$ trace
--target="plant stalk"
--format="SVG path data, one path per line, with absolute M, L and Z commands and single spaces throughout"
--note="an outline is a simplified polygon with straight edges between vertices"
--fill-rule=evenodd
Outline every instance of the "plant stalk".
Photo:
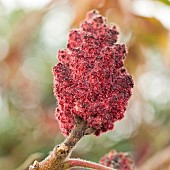
M 107 167 L 103 165 L 88 161 L 79 159 L 69 159 L 65 161 L 65 166 L 64 164 L 65 169 L 67 169 L 73 167 L 82 167 L 91 169 L 100 170 L 114 170 L 113 168 Z
M 90 133 L 94 132 L 94 129 L 89 128 L 86 123 L 81 119 L 77 117 L 75 121 L 76 124 L 72 131 L 66 140 L 62 143 L 54 148 L 53 150 L 42 162 L 34 161 L 33 165 L 31 165 L 29 166 L 29 170 L 64 170 L 64 162 L 73 149 L 74 147 L 81 138 L 85 135 L 92 134 Z

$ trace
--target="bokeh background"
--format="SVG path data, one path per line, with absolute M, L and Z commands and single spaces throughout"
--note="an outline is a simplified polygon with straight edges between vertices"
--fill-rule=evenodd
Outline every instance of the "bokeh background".
M 54 115 L 55 108 L 57 104 L 53 92 L 53 86 L 52 67 L 58 62 L 56 57 L 58 49 L 66 47 L 68 31 L 72 28 L 76 28 L 85 17 L 88 10 L 96 9 L 108 19 L 109 23 L 114 24 L 119 26 L 121 33 L 119 37 L 119 42 L 126 43 L 129 53 L 125 63 L 126 67 L 133 76 L 135 83 L 132 96 L 124 119 L 115 124 L 115 129 L 98 137 L 92 136 L 88 136 L 81 140 L 71 156 L 78 157 L 98 162 L 101 156 L 102 156 L 112 149 L 119 151 L 131 152 L 134 158 L 137 167 L 141 170 L 170 170 L 170 0 L 0 0 L 0 170 L 24 170 L 35 158 L 40 160 L 46 156 L 53 147 L 63 141 L 64 137 L 61 133 Z

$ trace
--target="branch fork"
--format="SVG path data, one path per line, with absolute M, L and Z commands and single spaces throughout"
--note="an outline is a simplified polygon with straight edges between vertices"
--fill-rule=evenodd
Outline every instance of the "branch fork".
M 67 159 L 70 154 L 77 143 L 83 136 L 88 135 L 94 132 L 96 130 L 91 128 L 81 119 L 82 118 L 76 117 L 76 125 L 68 137 L 64 142 L 59 145 L 55 146 L 55 148 L 50 153 L 42 162 L 34 161 L 33 165 L 31 165 L 29 166 L 29 170 L 64 170 L 73 167 L 79 167 L 94 168 L 100 170 L 112 170 L 112 168 L 105 167 L 105 166 L 88 161 L 86 161 L 78 159 Z

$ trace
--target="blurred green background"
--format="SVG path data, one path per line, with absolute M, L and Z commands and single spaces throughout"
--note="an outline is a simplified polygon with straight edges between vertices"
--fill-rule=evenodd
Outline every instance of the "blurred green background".
M 27 169 L 27 166 L 35 159 L 41 159 L 49 153 L 55 145 L 63 141 L 64 137 L 60 132 L 58 125 L 54 115 L 56 105 L 56 100 L 53 94 L 53 85 L 52 68 L 57 62 L 56 56 L 58 49 L 65 48 L 67 40 L 68 31 L 72 28 L 78 27 L 81 21 L 85 18 L 85 14 L 92 9 L 96 9 L 107 18 L 110 24 L 115 24 L 119 26 L 121 33 L 119 38 L 119 42 L 126 43 L 129 53 L 125 63 L 127 68 L 134 78 L 135 84 L 128 108 L 124 119 L 115 124 L 115 129 L 98 137 L 92 136 L 85 137 L 78 144 L 72 156 L 86 159 L 98 162 L 101 156 L 102 156 L 112 149 L 119 151 L 128 151 L 132 153 L 137 167 L 141 170 L 161 170 L 170 168 L 170 135 L 170 0 L 50 0 L 0 0 L 0 170 Z M 162 160 L 161 154 L 166 154 L 166 159 Z M 158 164 L 154 168 L 152 164 Z M 156 161 L 157 156 L 161 159 Z

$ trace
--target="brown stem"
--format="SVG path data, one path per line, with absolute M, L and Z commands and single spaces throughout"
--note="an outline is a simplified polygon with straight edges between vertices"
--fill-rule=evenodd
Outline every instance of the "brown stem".
M 64 168 L 67 169 L 73 167 L 81 167 L 93 169 L 100 170 L 114 170 L 113 168 L 107 167 L 103 165 L 98 164 L 93 162 L 88 161 L 79 159 L 69 159 L 65 161 Z
M 168 169 L 170 166 L 170 146 L 168 146 L 168 147 L 159 152 L 153 156 L 144 163 L 139 167 L 138 166 L 137 170 L 147 170 L 145 169 L 152 170 Z
M 34 153 L 30 155 L 19 167 L 14 170 L 28 170 L 28 166 L 34 161 L 32 160 L 39 159 L 39 160 L 42 159 L 44 156 L 44 154 L 40 153 Z
M 78 118 L 76 118 L 76 125 L 66 140 L 61 144 L 55 147 L 51 153 L 50 153 L 48 157 L 43 160 L 42 162 L 34 161 L 33 166 L 32 164 L 29 168 L 29 170 L 64 170 L 64 161 L 68 156 L 71 152 L 73 148 L 80 139 L 85 135 L 92 133 L 94 130 L 88 127 L 86 123 L 82 119 Z

